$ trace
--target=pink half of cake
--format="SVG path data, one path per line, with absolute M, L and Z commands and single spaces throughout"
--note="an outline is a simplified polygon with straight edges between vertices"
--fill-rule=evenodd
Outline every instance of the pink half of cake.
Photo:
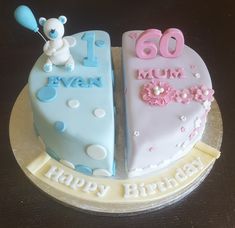
M 213 97 L 213 93 L 210 75 L 205 64 L 199 55 L 193 50 L 184 44 L 181 55 L 174 58 L 167 58 L 158 53 L 155 58 L 147 59 L 142 59 L 136 56 L 136 42 L 138 38 L 143 31 L 130 31 L 123 34 L 122 46 L 125 90 L 126 122 L 126 134 L 127 138 L 126 149 L 127 169 L 129 177 L 137 176 L 145 174 L 161 169 L 170 165 L 190 151 L 197 141 L 201 139 L 205 126 L 207 116 Z M 171 38 L 169 42 L 169 50 L 174 50 L 176 45 L 176 40 Z M 155 39 L 154 42 L 159 43 L 159 39 Z

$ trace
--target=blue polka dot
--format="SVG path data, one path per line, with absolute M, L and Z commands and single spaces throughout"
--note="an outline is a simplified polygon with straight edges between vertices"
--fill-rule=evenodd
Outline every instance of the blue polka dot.
M 54 126 L 57 132 L 64 132 L 66 128 L 65 123 L 61 121 L 56 121 L 54 124 Z
M 105 42 L 102 40 L 96 40 L 95 43 L 96 46 L 100 47 L 104 47 L 105 46 Z
M 56 97 L 56 89 L 52 87 L 49 87 L 45 86 L 41 88 L 40 88 L 37 93 L 36 96 L 41 102 L 49 102 L 55 99 Z
M 84 174 L 88 175 L 92 175 L 92 169 L 86 166 L 80 165 L 76 165 L 75 168 L 75 170 Z
M 48 147 L 46 147 L 46 152 L 54 159 L 58 161 L 60 161 L 61 160 L 55 152 Z

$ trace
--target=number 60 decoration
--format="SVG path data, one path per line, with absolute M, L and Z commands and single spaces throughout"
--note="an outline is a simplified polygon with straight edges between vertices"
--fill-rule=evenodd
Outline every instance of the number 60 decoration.
M 137 39 L 135 49 L 137 57 L 143 59 L 151 59 L 156 57 L 158 52 L 158 49 L 156 43 L 150 40 L 152 40 L 158 38 L 160 39 L 159 44 L 159 51 L 162 56 L 168 58 L 174 58 L 180 55 L 183 49 L 184 45 L 184 38 L 183 34 L 179 29 L 173 28 L 169 28 L 162 34 L 161 30 L 155 29 L 149 29 L 143 32 Z M 176 43 L 175 50 L 171 51 L 169 49 L 169 42 L 171 38 L 171 37 L 175 39 Z

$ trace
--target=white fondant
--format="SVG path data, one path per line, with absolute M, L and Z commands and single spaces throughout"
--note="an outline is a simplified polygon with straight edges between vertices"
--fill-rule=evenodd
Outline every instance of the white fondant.
M 93 175 L 96 176 L 111 176 L 112 175 L 108 170 L 102 169 L 94 169 L 93 171 Z
M 107 156 L 107 152 L 106 148 L 100 145 L 94 144 L 95 145 L 91 145 L 87 147 L 86 152 L 90 157 L 96 160 L 102 160 Z
M 211 102 L 207 100 L 203 102 L 203 106 L 206 110 L 210 110 L 211 104 Z
M 67 101 L 67 105 L 71 108 L 75 109 L 79 107 L 80 105 L 80 104 L 79 100 L 75 99 L 71 99 Z
M 202 122 L 202 120 L 198 117 L 197 117 L 194 123 L 194 127 L 197 128 L 199 128 L 201 126 Z
M 134 136 L 139 136 L 140 134 L 140 132 L 138 131 L 134 131 Z
M 97 184 L 98 183 L 89 181 L 87 182 L 86 183 L 83 189 L 82 190 L 82 191 L 87 193 L 96 191 L 97 189 Z
M 71 162 L 64 160 L 60 160 L 60 164 L 61 163 L 66 166 L 70 168 L 75 169 L 75 167 Z
M 200 74 L 199 73 L 195 73 L 194 75 L 196 78 L 200 78 Z
M 158 86 L 154 88 L 154 93 L 155 95 L 159 95 L 164 92 L 164 88 Z
M 182 115 L 181 117 L 180 115 L 180 120 L 185 121 L 187 120 L 186 116 Z
M 110 188 L 110 186 L 100 185 L 98 185 L 97 191 L 98 189 L 97 196 L 100 197 L 104 197 L 107 193 Z
M 43 30 L 49 41 L 46 42 L 43 48 L 44 54 L 48 57 L 45 63 L 44 67 L 46 66 L 49 67 L 49 71 L 44 68 L 47 73 L 48 72 L 49 72 L 53 69 L 51 68 L 52 64 L 57 65 L 63 65 L 70 66 L 71 70 L 75 69 L 74 68 L 74 62 L 73 58 L 70 53 L 70 49 L 69 51 L 70 46 L 69 42 L 64 38 L 63 39 L 64 31 L 64 26 L 62 22 L 58 19 L 54 18 L 50 18 L 43 23 Z
M 105 110 L 100 108 L 96 108 L 93 112 L 95 117 L 99 118 L 103 118 L 106 114 Z
M 202 93 L 206 96 L 210 93 L 208 92 L 210 91 L 206 90 Z

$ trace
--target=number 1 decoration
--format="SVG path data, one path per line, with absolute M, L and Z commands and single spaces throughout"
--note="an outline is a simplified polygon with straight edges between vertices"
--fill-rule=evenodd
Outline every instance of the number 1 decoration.
M 84 33 L 84 34 L 81 39 L 87 41 L 87 57 L 84 58 L 83 62 L 84 66 L 91 67 L 96 67 L 98 64 L 97 57 L 95 57 L 94 49 L 95 37 L 95 33 L 93 32 L 88 32 Z
M 173 28 L 169 28 L 162 34 L 161 30 L 155 29 L 149 29 L 143 32 L 138 38 L 136 42 L 136 46 L 135 49 L 137 57 L 143 59 L 151 59 L 156 57 L 158 53 L 158 49 L 156 43 L 152 40 L 156 39 L 160 39 L 159 42 L 159 51 L 162 56 L 168 58 L 175 58 L 180 55 L 183 49 L 184 45 L 184 38 L 183 34 L 179 29 Z M 171 51 L 169 49 L 169 42 L 171 38 L 171 37 L 175 39 L 176 43 L 175 48 L 175 50 Z

